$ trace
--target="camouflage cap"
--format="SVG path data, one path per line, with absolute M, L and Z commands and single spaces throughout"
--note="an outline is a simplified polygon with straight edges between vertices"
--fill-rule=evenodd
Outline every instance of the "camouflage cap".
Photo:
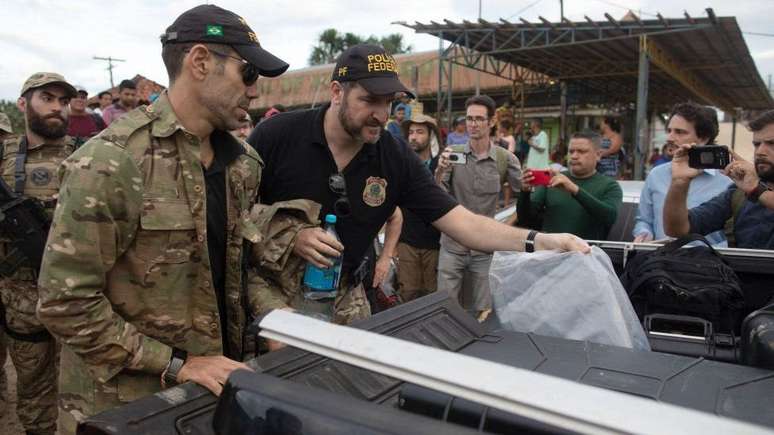
M 22 95 L 29 90 L 39 88 L 51 84 L 59 84 L 65 89 L 69 97 L 73 97 L 77 96 L 77 91 L 72 85 L 68 83 L 62 75 L 56 73 L 46 72 L 38 72 L 29 77 L 24 84 L 21 91 L 21 95 Z
M 10 120 L 6 114 L 1 112 L 0 113 L 0 130 L 7 132 L 12 134 L 13 132 L 12 126 Z

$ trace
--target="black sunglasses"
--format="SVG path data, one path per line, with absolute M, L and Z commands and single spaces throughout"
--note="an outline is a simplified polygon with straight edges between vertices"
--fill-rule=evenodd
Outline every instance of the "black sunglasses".
M 351 206 L 347 194 L 345 178 L 341 173 L 335 173 L 330 176 L 328 182 L 330 190 L 339 197 L 335 202 L 333 207 L 335 214 L 339 217 L 345 217 L 351 215 Z
M 207 49 L 211 52 L 221 57 L 233 59 L 238 61 L 242 64 L 241 69 L 242 78 L 243 82 L 246 86 L 251 86 L 258 80 L 260 73 L 258 68 L 250 63 L 245 59 L 216 51 L 217 50 Z M 191 50 L 186 50 L 187 52 Z

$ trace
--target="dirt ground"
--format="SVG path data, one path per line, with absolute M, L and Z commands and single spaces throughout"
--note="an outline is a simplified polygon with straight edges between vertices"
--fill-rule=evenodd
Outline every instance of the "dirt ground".
M 24 430 L 19 421 L 16 415 L 16 373 L 10 358 L 8 356 L 5 367 L 7 379 L 7 391 L 3 392 L 2 396 L 5 400 L 0 400 L 0 432 L 4 435 L 24 435 Z

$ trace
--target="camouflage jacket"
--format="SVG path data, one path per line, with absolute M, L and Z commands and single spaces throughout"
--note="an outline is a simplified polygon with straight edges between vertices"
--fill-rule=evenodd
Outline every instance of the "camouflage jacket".
M 54 207 L 60 185 L 60 180 L 57 172 L 59 165 L 75 150 L 73 138 L 66 137 L 57 144 L 44 144 L 28 147 L 24 167 L 24 182 L 20 193 L 40 200 L 49 214 L 53 214 Z M 21 267 L 11 279 L 1 279 L 0 284 L 0 292 L 3 304 L 6 308 L 6 320 L 10 328 L 19 333 L 31 333 L 43 330 L 42 326 L 35 316 L 35 309 L 37 302 L 37 271 L 27 267 Z M 21 143 L 25 136 L 18 136 L 3 142 L 0 160 L 0 175 L 13 192 L 16 187 L 15 172 Z M 10 250 L 9 239 L 1 239 L 0 244 L 0 256 L 5 256 Z
M 77 150 L 60 168 L 63 184 L 40 271 L 38 317 L 63 345 L 59 398 L 78 395 L 90 398 L 81 413 L 88 415 L 110 406 L 111 397 L 95 396 L 94 389 L 118 395 L 123 402 L 160 390 L 159 376 L 169 361 L 174 346 L 194 355 L 222 355 L 222 342 L 217 302 L 211 276 L 206 231 L 206 195 L 199 139 L 182 129 L 165 93 L 149 106 L 132 110 Z M 242 278 L 243 238 L 258 242 L 258 232 L 248 217 L 259 183 L 262 163 L 256 152 L 244 142 L 239 142 L 245 151 L 226 168 L 227 235 L 225 292 L 229 344 L 237 353 L 241 352 L 247 310 Z
M 297 199 L 279 202 L 270 205 L 256 204 L 251 211 L 250 219 L 257 226 L 262 237 L 258 243 L 253 244 L 250 257 L 252 267 L 248 271 L 249 288 L 248 305 L 255 310 L 252 314 L 257 317 L 273 309 L 292 308 L 303 312 L 310 308 L 305 302 L 302 292 L 302 281 L 307 260 L 292 254 L 292 248 L 295 243 L 295 238 L 301 229 L 319 225 L 318 215 L 321 206 L 314 201 Z M 333 323 L 348 324 L 370 317 L 370 306 L 366 297 L 363 285 L 351 284 L 349 275 L 344 275 L 341 280 L 340 289 L 333 303 L 323 310 Z M 313 304 L 317 310 L 323 307 L 321 305 Z
M 258 317 L 271 310 L 289 307 L 300 289 L 306 260 L 295 255 L 287 247 L 294 245 L 295 238 L 301 229 L 319 226 L 320 223 L 318 217 L 321 205 L 313 201 L 298 199 L 287 201 L 277 202 L 271 205 L 256 204 L 251 211 L 250 218 L 261 234 L 259 242 L 252 245 L 250 261 L 252 267 L 248 272 L 251 291 L 249 295 L 248 305 L 253 309 L 253 316 Z

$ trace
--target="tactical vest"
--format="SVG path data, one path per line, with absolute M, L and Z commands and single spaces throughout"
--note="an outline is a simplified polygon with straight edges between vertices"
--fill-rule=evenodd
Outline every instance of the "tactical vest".
M 25 195 L 40 200 L 50 217 L 52 217 L 60 185 L 58 170 L 60 165 L 75 149 L 73 140 L 66 136 L 61 144 L 42 144 L 29 148 L 26 135 L 4 141 L 0 148 L 0 175 L 16 195 Z M 24 280 L 36 280 L 37 272 L 22 269 L 17 272 L 17 279 Z M 5 255 L 8 251 L 7 239 L 0 239 L 0 255 Z

